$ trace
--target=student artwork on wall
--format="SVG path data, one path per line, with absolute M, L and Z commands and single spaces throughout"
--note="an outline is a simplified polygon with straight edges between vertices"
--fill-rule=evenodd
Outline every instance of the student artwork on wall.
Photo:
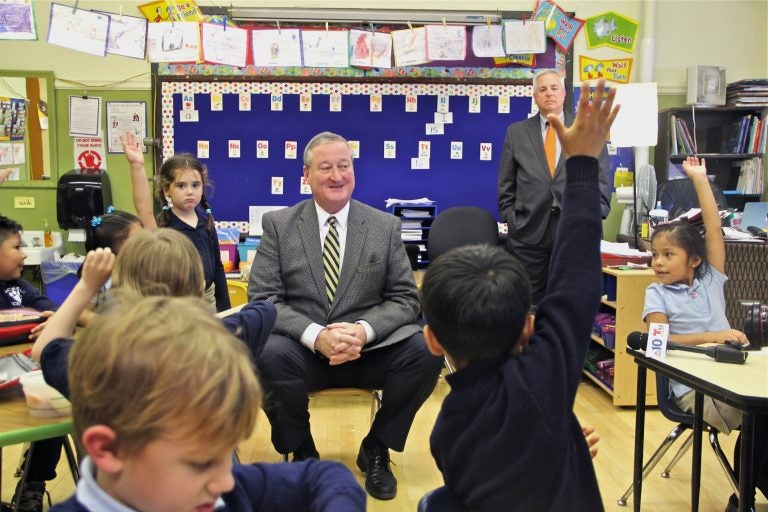
M 367 67 L 390 68 L 392 57 L 392 39 L 390 34 L 358 30 L 350 30 L 349 41 L 350 39 L 350 66 Z
M 110 24 L 110 15 L 76 8 L 66 5 L 51 3 L 49 29 L 47 41 L 48 43 L 99 56 L 106 56 L 108 36 Z
M 15 40 L 37 40 L 37 35 L 33 9 L 32 8 L 31 0 L 4 0 L 0 5 L 0 39 Z
M 264 30 L 251 30 L 253 62 L 255 66 L 274 67 L 282 67 L 301 66 L 302 62 L 301 55 L 301 41 L 299 29 L 280 29 L 276 30 L 264 29 Z
M 148 27 L 147 42 L 147 55 L 150 62 L 197 62 L 200 54 L 199 24 L 195 22 L 177 22 L 173 23 L 150 23 Z
M 107 48 L 107 53 L 143 60 L 145 57 L 147 30 L 147 20 L 142 18 L 104 13 L 110 16 L 110 21 Z

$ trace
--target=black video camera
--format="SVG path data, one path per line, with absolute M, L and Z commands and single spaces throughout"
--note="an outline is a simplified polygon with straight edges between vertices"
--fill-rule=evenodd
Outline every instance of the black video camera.
M 759 350 L 763 347 L 768 346 L 768 341 L 766 338 L 768 331 L 767 327 L 768 319 L 768 304 L 760 301 L 741 301 L 742 306 L 746 308 L 746 314 L 743 325 L 743 331 L 750 342 L 749 350 Z

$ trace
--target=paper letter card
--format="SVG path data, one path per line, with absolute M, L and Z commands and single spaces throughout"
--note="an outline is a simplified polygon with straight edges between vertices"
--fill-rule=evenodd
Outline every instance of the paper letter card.
M 382 104 L 383 102 L 381 94 L 370 94 L 370 112 L 382 112 Z
M 283 187 L 284 181 L 283 177 L 271 177 L 271 193 L 274 195 L 283 195 Z
M 463 155 L 463 142 L 459 141 L 452 141 L 450 147 L 450 158 L 456 160 L 462 159 Z
M 416 95 L 410 94 L 405 96 L 405 112 L 418 112 L 418 96 Z
M 229 158 L 240 158 L 240 153 L 241 145 L 240 140 L 228 140 L 228 154 Z
M 428 25 L 426 28 L 427 50 L 427 57 L 429 60 L 446 61 L 464 60 L 466 56 L 466 27 L 453 25 Z
M 426 43 L 426 30 L 423 26 L 419 28 L 411 28 L 392 32 L 393 46 L 395 65 L 399 67 L 412 66 L 423 64 L 428 62 Z
M 350 54 L 350 65 L 353 66 L 371 68 L 391 68 L 392 48 L 392 39 L 390 35 L 391 34 L 357 30 L 352 29 L 349 34 Z
M 342 98 L 341 94 L 331 94 L 329 100 L 329 111 L 334 112 L 342 112 Z
M 429 159 L 431 151 L 431 141 L 419 141 L 418 150 L 418 157 L 423 158 Z
M 498 96 L 498 113 L 510 113 L 510 98 L 507 96 Z
M 436 112 L 434 115 L 434 123 L 450 124 L 454 123 L 453 122 L 453 112 L 448 112 L 444 113 Z
M 239 93 L 239 101 L 238 103 L 240 111 L 251 111 L 251 93 Z
M 51 44 L 98 56 L 106 56 L 107 44 L 110 22 L 110 15 L 82 9 L 72 8 L 71 6 L 51 3 L 50 20 L 47 42 Z
M 300 180 L 300 194 L 303 195 L 311 195 L 311 188 L 309 182 L 307 178 L 301 175 Z
M 468 113 L 481 113 L 481 101 L 480 96 L 474 95 L 468 97 Z
M 206 140 L 199 140 L 197 143 L 197 155 L 196 155 L 198 159 L 205 159 L 209 158 L 210 141 Z
M 180 110 L 179 121 L 182 122 L 199 122 L 199 112 L 196 110 Z
M 349 66 L 348 39 L 348 30 L 302 30 L 301 34 L 302 46 L 304 58 L 304 66 L 309 67 L 330 67 L 335 68 L 339 67 L 344 68 Z
M 202 38 L 203 60 L 210 63 L 227 65 L 238 67 L 245 67 L 247 50 L 248 34 L 248 30 L 227 26 L 222 24 L 206 23 L 202 23 Z
M 173 23 L 150 23 L 148 27 L 147 42 L 147 54 L 149 62 L 185 62 L 192 63 L 197 62 L 200 54 L 199 29 L 199 22 L 175 22 Z
M 213 111 L 223 111 L 223 94 L 219 92 L 210 92 L 210 103 L 211 101 L 210 110 Z
M 417 158 L 411 158 L 411 170 L 429 170 L 429 157 L 419 157 Z
M 252 30 L 251 32 L 254 66 L 275 67 L 298 67 L 302 65 L 301 56 L 301 50 L 300 29 L 282 29 L 280 30 Z
M 284 156 L 285 159 L 297 159 L 297 147 L 298 149 L 297 141 L 285 141 L 285 145 Z
M 425 128 L 425 135 L 444 135 L 444 123 L 426 123 Z
M 269 158 L 269 140 L 257 140 L 257 158 L 262 158 L 264 159 Z
M 492 160 L 492 143 L 480 143 L 480 161 L 488 161 Z
M 271 111 L 283 111 L 283 98 L 282 94 L 277 94 L 273 93 L 271 96 Z
M 396 141 L 384 141 L 384 159 L 392 159 L 396 158 Z
M 350 149 L 351 155 L 353 159 L 356 159 L 360 157 L 360 141 L 358 140 L 349 140 L 348 145 Z
M 449 113 L 449 96 L 445 95 L 438 95 L 437 100 L 437 113 Z
M 300 111 L 308 112 L 312 110 L 312 95 L 308 93 L 300 93 L 300 99 L 299 103 L 300 107 Z

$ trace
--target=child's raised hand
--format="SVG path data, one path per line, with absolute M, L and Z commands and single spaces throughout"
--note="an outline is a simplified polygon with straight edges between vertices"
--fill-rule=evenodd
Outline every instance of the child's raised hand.
M 693 178 L 696 176 L 702 176 L 706 177 L 707 172 L 706 171 L 705 159 L 702 158 L 700 161 L 697 157 L 693 156 L 689 156 L 682 164 L 683 169 L 688 177 Z
M 109 248 L 100 248 L 89 252 L 84 263 L 80 282 L 93 294 L 97 293 L 110 277 L 115 261 L 115 256 Z
M 127 159 L 131 165 L 144 165 L 144 153 L 140 143 L 133 132 L 126 131 L 125 134 L 120 136 L 120 140 L 122 145 L 123 150 Z
M 606 93 L 606 84 L 604 79 L 600 79 L 597 84 L 592 102 L 590 98 L 588 81 L 581 84 L 581 93 L 578 105 L 576 118 L 571 126 L 567 128 L 556 114 L 550 114 L 547 118 L 551 125 L 556 131 L 564 152 L 568 156 L 590 156 L 598 158 L 603 150 L 610 132 L 610 128 L 619 110 L 619 105 L 613 105 L 616 92 L 616 88 L 610 88 Z

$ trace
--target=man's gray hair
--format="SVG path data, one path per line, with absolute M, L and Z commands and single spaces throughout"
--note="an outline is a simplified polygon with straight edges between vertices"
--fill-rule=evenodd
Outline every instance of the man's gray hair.
M 306 145 L 303 154 L 303 160 L 304 166 L 308 168 L 311 167 L 311 161 L 312 157 L 311 152 L 317 146 L 333 142 L 343 142 L 351 152 L 348 141 L 340 135 L 326 131 L 327 132 L 322 132 L 314 136 Z
M 537 83 L 542 76 L 550 75 L 551 74 L 556 76 L 560 81 L 562 86 L 565 87 L 565 81 L 563 76 L 556 70 L 551 68 L 549 69 L 543 69 L 537 72 L 536 73 L 533 78 L 533 87 L 535 91 Z

